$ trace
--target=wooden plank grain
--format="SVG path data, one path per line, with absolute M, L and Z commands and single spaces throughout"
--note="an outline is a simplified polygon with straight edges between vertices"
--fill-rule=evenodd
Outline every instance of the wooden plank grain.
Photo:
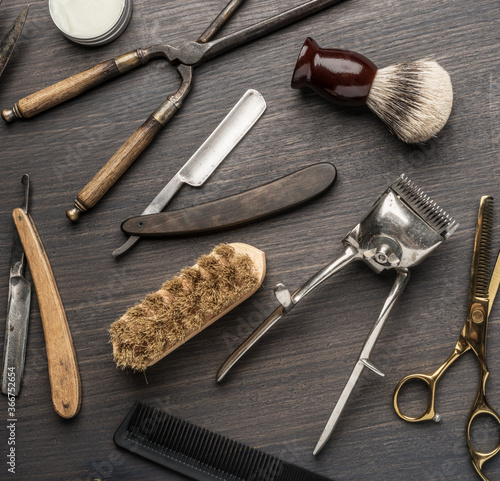
M 500 14 L 496 0 L 434 2 L 347 0 L 328 10 L 195 68 L 193 89 L 178 114 L 100 202 L 74 225 L 64 216 L 79 191 L 180 82 L 175 69 L 159 59 L 29 120 L 0 125 L 0 312 L 6 312 L 10 247 L 14 230 L 10 213 L 22 200 L 21 175 L 29 172 L 33 185 L 31 212 L 48 254 L 66 312 L 78 358 L 83 392 L 82 412 L 69 422 L 58 418 L 52 409 L 43 334 L 36 298 L 33 303 L 24 382 L 17 404 L 16 480 L 183 480 L 179 476 L 114 447 L 112 435 L 136 399 L 150 403 L 168 412 L 336 480 L 478 480 L 469 461 L 464 433 L 466 419 L 477 388 L 477 362 L 467 355 L 442 379 L 438 401 L 442 424 L 409 425 L 398 419 L 392 407 L 392 392 L 397 382 L 410 372 L 433 370 L 450 353 L 463 323 L 477 210 L 481 195 L 498 195 L 500 134 L 500 67 L 498 61 Z M 456 233 L 414 270 L 406 291 L 393 310 L 372 356 L 386 374 L 384 379 L 364 373 L 330 442 L 318 458 L 311 453 L 393 281 L 392 275 L 377 276 L 362 264 L 351 266 L 319 287 L 267 334 L 237 366 L 222 385 L 215 384 L 215 372 L 228 355 L 277 305 L 271 289 L 280 281 L 293 290 L 342 252 L 341 239 L 367 212 L 375 200 L 403 171 L 461 224 Z M 203 142 L 248 88 L 259 90 L 267 101 L 267 112 L 201 189 L 182 189 L 168 208 L 173 210 L 207 202 L 247 190 L 317 162 L 333 162 L 339 177 L 333 189 L 301 209 L 233 230 L 184 239 L 143 240 L 121 260 L 110 255 L 125 239 L 119 227 L 123 220 L 139 213 Z M 265 251 L 269 271 L 262 287 L 254 296 L 147 371 L 147 377 L 119 371 L 114 366 L 107 331 L 111 323 L 146 294 L 221 242 L 244 242 Z M 381 67 L 405 60 L 434 57 L 450 74 L 454 88 L 454 107 L 448 124 L 437 138 L 421 146 L 407 146 L 393 137 L 382 122 L 366 109 L 338 109 L 312 92 L 291 90 L 290 80 L 297 55 L 306 36 L 313 36 L 321 46 L 359 51 Z M 0 81 L 0 108 L 8 107 L 24 96 L 133 49 L 167 41 L 175 45 L 197 38 L 227 1 L 135 0 L 131 24 L 116 41 L 96 49 L 79 46 L 62 37 L 51 23 L 46 1 L 35 0 L 14 55 Z M 269 1 L 247 1 L 223 30 L 228 33 L 299 4 L 300 0 Z M 500 409 L 500 336 L 497 305 L 492 311 L 488 344 L 489 377 L 487 391 L 490 404 Z M 19 4 L 3 0 L 0 9 L 0 35 L 18 15 Z M 7 452 L 7 429 L 2 422 L 0 445 L 2 460 Z M 486 469 L 492 480 L 500 474 L 498 461 Z M 7 414 L 6 398 L 0 399 L 0 419 Z M 495 220 L 493 243 L 498 248 L 500 231 Z M 4 465 L 0 467 L 0 478 L 8 476 Z M 4 335 L 0 322 L 0 346 Z

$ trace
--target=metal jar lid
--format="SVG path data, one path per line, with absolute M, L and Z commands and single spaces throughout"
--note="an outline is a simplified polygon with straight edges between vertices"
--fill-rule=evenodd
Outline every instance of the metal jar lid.
M 49 0 L 49 12 L 54 23 L 61 33 L 70 40 L 76 43 L 89 46 L 97 46 L 106 44 L 116 39 L 126 28 L 132 15 L 132 0 L 122 0 L 122 5 L 120 14 L 115 22 L 108 30 L 97 36 L 89 36 L 85 37 L 72 35 L 67 32 L 57 23 L 53 5 L 54 0 Z

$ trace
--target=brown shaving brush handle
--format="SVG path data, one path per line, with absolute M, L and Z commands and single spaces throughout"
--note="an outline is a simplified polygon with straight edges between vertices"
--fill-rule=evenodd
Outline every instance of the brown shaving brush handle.
M 301 50 L 296 64 L 291 83 L 292 88 L 298 89 L 305 87 L 309 87 L 327 99 L 340 105 L 353 106 L 365 105 L 377 70 L 375 64 L 365 57 L 355 52 L 338 49 L 322 49 L 312 38 L 308 37 Z

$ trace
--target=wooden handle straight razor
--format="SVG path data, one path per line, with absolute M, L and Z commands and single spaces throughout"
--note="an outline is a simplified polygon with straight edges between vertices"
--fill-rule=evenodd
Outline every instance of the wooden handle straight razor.
M 75 349 L 73 343 L 66 315 L 49 260 L 35 226 L 30 216 L 21 209 L 17 207 L 13 212 L 13 219 L 26 255 L 32 278 L 36 290 L 45 339 L 52 399 L 56 413 L 63 418 L 71 418 L 78 414 L 81 404 L 81 384 Z

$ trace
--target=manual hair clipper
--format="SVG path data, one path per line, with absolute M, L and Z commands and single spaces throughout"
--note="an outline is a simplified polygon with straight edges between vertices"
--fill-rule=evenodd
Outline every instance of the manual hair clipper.
M 317 454 L 327 442 L 344 407 L 363 369 L 367 367 L 383 377 L 385 375 L 371 363 L 370 355 L 386 320 L 395 302 L 402 293 L 409 279 L 409 268 L 418 264 L 454 232 L 459 225 L 403 174 L 396 182 L 389 187 L 375 203 L 370 213 L 343 238 L 344 252 L 340 257 L 326 266 L 292 294 L 281 282 L 275 287 L 274 292 L 281 305 L 273 312 L 225 362 L 216 374 L 219 383 L 243 355 L 275 324 L 312 290 L 328 278 L 356 260 L 362 260 L 377 273 L 392 269 L 396 270 L 397 276 L 395 282 L 373 327 L 362 349 L 358 360 L 319 441 L 313 454 Z

